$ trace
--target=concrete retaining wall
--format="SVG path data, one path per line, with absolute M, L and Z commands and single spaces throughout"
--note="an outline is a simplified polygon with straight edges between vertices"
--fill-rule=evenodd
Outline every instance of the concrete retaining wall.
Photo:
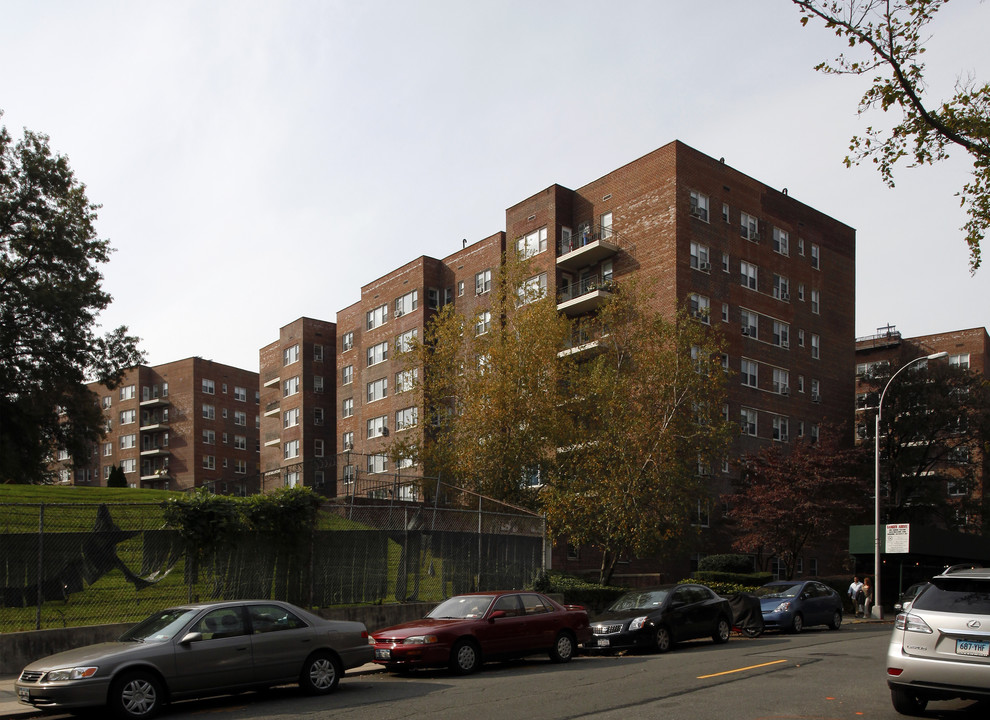
M 0 675 L 16 675 L 30 662 L 55 653 L 85 645 L 114 640 L 134 623 L 125 623 L 0 634 Z M 328 619 L 361 621 L 371 631 L 422 617 L 434 607 L 436 603 L 411 603 L 405 604 L 365 606 L 319 610 L 318 614 Z

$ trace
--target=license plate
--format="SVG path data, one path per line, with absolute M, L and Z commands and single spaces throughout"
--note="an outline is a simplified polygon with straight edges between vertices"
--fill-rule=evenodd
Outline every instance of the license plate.
M 956 654 L 963 655 L 985 657 L 990 657 L 990 642 L 977 642 L 962 640 L 956 640 Z
M 30 693 L 28 689 L 22 688 L 18 688 L 17 691 L 19 699 L 23 701 L 28 702 L 30 698 Z
M 600 647 L 608 647 L 610 644 L 610 640 L 608 639 L 601 638 L 597 640 L 597 645 Z
M 381 659 L 388 660 L 391 656 L 391 652 L 389 648 L 375 648 L 375 659 Z

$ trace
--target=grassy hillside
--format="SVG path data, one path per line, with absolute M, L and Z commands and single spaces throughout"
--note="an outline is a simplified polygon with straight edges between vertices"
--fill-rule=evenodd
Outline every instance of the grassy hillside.
M 130 488 L 118 488 L 42 485 L 0 484 L 0 503 L 27 503 L 31 504 L 50 503 L 158 503 L 170 497 L 183 496 L 182 492 L 177 492 Z

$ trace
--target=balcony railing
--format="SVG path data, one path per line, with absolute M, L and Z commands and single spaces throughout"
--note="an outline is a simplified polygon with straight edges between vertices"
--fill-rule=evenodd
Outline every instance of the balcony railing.
M 558 301 L 558 310 L 563 312 L 570 316 L 580 315 L 597 309 L 611 294 L 615 288 L 615 283 L 610 277 L 605 279 L 598 275 L 584 277 L 561 290 Z
M 619 237 L 610 227 L 600 228 L 573 235 L 566 241 L 561 241 L 558 248 L 557 266 L 564 269 L 576 269 L 597 263 L 618 253 L 620 248 Z

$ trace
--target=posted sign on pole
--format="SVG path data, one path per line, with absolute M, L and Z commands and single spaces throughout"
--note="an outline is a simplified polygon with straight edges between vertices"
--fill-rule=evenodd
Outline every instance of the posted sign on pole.
M 885 552 L 889 554 L 898 553 L 908 553 L 910 544 L 910 524 L 886 524 L 886 533 Z

